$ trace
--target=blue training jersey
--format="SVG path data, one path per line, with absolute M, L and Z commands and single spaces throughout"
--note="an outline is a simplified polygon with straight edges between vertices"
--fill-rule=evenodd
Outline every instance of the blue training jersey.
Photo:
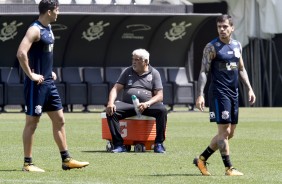
M 237 98 L 238 96 L 238 89 L 239 75 L 238 70 L 239 60 L 241 56 L 241 45 L 239 41 L 233 40 L 228 44 L 222 43 L 218 37 L 210 42 L 214 47 L 216 52 L 216 57 L 212 60 L 211 65 L 211 84 L 209 90 L 211 92 L 217 97 L 222 96 L 227 96 L 233 98 Z
M 34 42 L 31 47 L 29 51 L 29 65 L 32 71 L 33 69 L 35 73 L 40 74 L 44 76 L 44 82 L 46 82 L 53 81 L 52 77 L 53 59 L 53 53 L 54 37 L 53 33 L 51 29 L 51 24 L 47 27 L 44 26 L 37 20 L 30 25 L 32 26 L 37 26 L 40 30 L 40 39 L 38 42 Z M 28 78 L 27 76 L 27 80 L 31 80 Z

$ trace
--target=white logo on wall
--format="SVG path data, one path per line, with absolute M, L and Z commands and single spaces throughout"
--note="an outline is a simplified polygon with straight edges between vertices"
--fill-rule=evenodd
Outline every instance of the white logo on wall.
M 136 35 L 136 32 L 145 31 L 147 31 L 151 30 L 151 27 L 147 25 L 143 24 L 130 24 L 132 25 L 128 25 L 127 24 L 126 29 L 130 31 L 128 32 L 123 33 L 122 37 L 120 38 L 125 39 L 136 39 L 140 40 L 144 39 L 144 36 L 142 35 Z
M 35 113 L 37 114 L 41 114 L 42 112 L 42 106 L 38 105 L 35 107 Z
M 60 24 L 51 24 L 52 28 L 52 30 L 53 32 L 62 31 L 66 30 L 68 27 L 66 25 Z M 55 39 L 59 39 L 62 37 L 59 35 L 55 35 Z
M 95 23 L 94 22 L 90 22 L 89 25 L 90 26 L 87 30 L 82 33 L 82 38 L 83 38 L 89 41 L 90 42 L 97 39 L 100 39 L 101 37 L 104 33 L 104 27 L 106 27 L 110 25 L 110 23 L 105 23 L 104 25 L 103 21 L 98 22 L 95 26 Z
M 24 24 L 22 22 L 18 23 L 17 22 L 16 20 L 14 21 L 9 24 L 6 22 L 5 22 L 1 25 L 5 26 L 1 29 L 0 37 L 0 41 L 1 40 L 4 42 L 11 39 L 15 39 L 13 38 L 17 35 L 18 31 L 17 33 L 17 27 L 21 26 L 22 25 Z
M 168 31 L 165 33 L 165 38 L 166 38 L 171 41 L 176 41 L 174 40 L 182 39 L 182 37 L 186 35 L 186 28 L 192 25 L 192 23 L 187 23 L 187 25 L 185 21 L 181 22 L 178 26 L 176 22 L 172 23 L 172 28 Z

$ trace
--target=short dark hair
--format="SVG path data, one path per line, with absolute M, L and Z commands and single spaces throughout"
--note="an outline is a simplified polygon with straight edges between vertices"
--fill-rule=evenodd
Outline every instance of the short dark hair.
M 217 16 L 216 23 L 221 22 L 225 22 L 223 21 L 229 20 L 230 27 L 231 26 L 233 26 L 233 20 L 231 16 L 226 14 L 224 14 L 222 15 L 218 17 Z
M 58 0 L 41 0 L 38 6 L 39 10 L 39 13 L 42 14 L 46 13 L 49 9 L 50 10 L 52 11 L 59 6 Z

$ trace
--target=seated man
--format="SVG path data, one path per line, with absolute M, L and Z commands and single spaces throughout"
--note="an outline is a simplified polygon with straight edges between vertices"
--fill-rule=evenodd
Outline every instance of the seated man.
M 156 118 L 156 136 L 155 141 L 154 152 L 159 153 L 166 153 L 163 144 L 165 137 L 165 133 L 167 118 L 167 111 L 166 107 L 162 104 L 163 98 L 163 90 L 161 78 L 159 72 L 149 64 L 149 53 L 144 49 L 137 49 L 132 52 L 132 66 L 128 67 L 123 70 L 116 83 L 111 90 L 109 95 L 109 99 L 106 110 L 107 117 L 108 123 L 112 138 L 112 142 L 114 146 L 113 153 L 126 152 L 126 148 L 123 144 L 123 139 L 120 132 L 119 120 L 136 115 L 136 112 L 133 105 L 131 97 L 132 95 L 136 95 L 140 102 L 138 107 L 140 112 L 144 115 L 149 116 Z M 123 101 L 115 101 L 119 92 L 123 90 Z

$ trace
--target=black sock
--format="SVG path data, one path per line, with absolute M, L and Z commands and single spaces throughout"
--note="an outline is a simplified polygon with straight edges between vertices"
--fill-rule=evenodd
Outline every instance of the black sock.
M 208 146 L 204 152 L 200 155 L 200 159 L 205 161 L 209 159 L 208 158 L 216 151 L 213 150 Z
M 231 168 L 229 167 L 233 167 L 232 166 L 229 155 L 224 155 L 220 156 L 222 157 L 223 162 L 225 166 L 226 167 Z
M 30 157 L 24 157 L 24 163 L 32 163 L 32 158 Z
M 62 160 L 63 162 L 66 158 L 70 158 L 70 155 L 68 151 L 66 150 L 67 151 L 62 151 L 60 152 Z

